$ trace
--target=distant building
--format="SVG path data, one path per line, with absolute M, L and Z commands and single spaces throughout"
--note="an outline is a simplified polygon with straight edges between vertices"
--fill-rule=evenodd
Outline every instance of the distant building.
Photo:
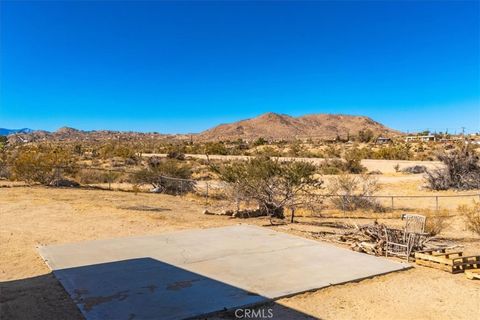
M 387 137 L 379 137 L 377 138 L 375 143 L 378 144 L 387 144 L 392 142 L 392 139 L 391 139 Z
M 436 137 L 433 135 L 423 135 L 421 136 L 409 136 L 405 137 L 405 142 L 412 142 L 416 141 L 425 142 L 432 142 L 436 141 Z

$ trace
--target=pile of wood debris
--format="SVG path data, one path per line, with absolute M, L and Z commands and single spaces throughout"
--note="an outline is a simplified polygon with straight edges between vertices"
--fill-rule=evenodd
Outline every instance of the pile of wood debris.
M 340 232 L 336 231 L 309 232 L 311 237 L 337 243 L 349 245 L 352 250 L 373 255 L 385 255 L 385 249 L 386 238 L 385 229 L 389 228 L 384 224 L 379 223 L 375 221 L 375 223 L 356 226 L 354 227 L 346 228 Z M 438 238 L 428 236 L 424 236 L 417 244 L 417 246 L 414 251 L 445 247 L 451 248 L 456 247 L 455 244 Z M 401 244 L 403 236 L 403 230 L 395 230 L 390 228 L 390 231 L 395 231 L 390 233 L 390 240 Z

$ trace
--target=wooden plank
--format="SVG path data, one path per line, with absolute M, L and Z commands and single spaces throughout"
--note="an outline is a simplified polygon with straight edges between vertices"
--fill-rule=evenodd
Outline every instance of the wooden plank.
M 416 258 L 415 262 L 419 265 L 421 265 L 439 269 L 453 273 L 457 273 L 462 272 L 465 270 L 472 269 L 478 269 L 480 268 L 480 264 L 473 263 L 469 262 L 459 263 L 454 265 L 448 264 L 440 263 L 433 261 Z
M 431 261 L 420 260 L 416 260 L 416 264 L 423 266 L 429 267 L 433 268 L 438 269 L 452 273 L 459 273 L 464 271 L 459 269 L 454 269 L 454 267 L 443 264 L 436 263 Z
M 463 253 L 462 251 L 454 251 L 452 252 L 432 252 L 431 255 L 434 256 L 443 256 L 447 258 L 452 257 L 450 256 L 455 256 L 460 257 L 464 254 Z
M 428 254 L 418 253 L 416 251 L 415 256 L 415 258 L 420 258 L 418 259 L 426 260 L 439 263 L 450 265 L 453 265 L 453 260 L 439 256 L 439 257 Z
M 465 274 L 467 278 L 471 280 L 476 279 L 480 280 L 480 269 L 475 269 L 471 270 L 465 270 Z
M 438 250 L 428 250 L 420 252 L 416 252 L 415 255 L 416 263 L 420 265 L 426 266 L 443 270 L 448 272 L 455 273 L 459 273 L 465 270 L 474 269 L 480 268 L 480 256 L 463 256 L 463 252 L 459 251 L 452 251 L 448 252 L 443 249 Z
M 454 258 L 452 259 L 453 263 L 453 265 L 458 266 L 463 266 L 470 265 L 474 268 L 480 268 L 480 256 L 466 256 L 468 257 Z

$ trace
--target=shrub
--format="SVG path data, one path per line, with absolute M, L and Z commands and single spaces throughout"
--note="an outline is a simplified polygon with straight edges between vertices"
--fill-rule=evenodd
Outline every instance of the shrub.
M 61 173 L 71 174 L 74 173 L 73 165 L 74 161 L 73 157 L 63 149 L 59 148 L 29 146 L 18 149 L 12 160 L 12 174 L 15 179 L 19 180 L 23 180 L 29 183 L 36 182 L 47 185 L 56 179 L 61 178 L 57 175 Z
M 358 138 L 360 142 L 364 142 L 367 143 L 372 141 L 374 137 L 374 134 L 372 130 L 368 129 L 366 130 L 360 130 L 358 133 Z
M 181 160 L 185 160 L 185 154 L 177 151 L 171 151 L 167 154 L 167 158 L 172 159 Z
M 380 212 L 386 210 L 375 200 L 377 199 L 370 197 L 380 189 L 377 179 L 372 176 L 364 174 L 365 175 L 356 176 L 343 174 L 332 179 L 329 189 L 329 193 L 336 196 L 332 197 L 332 204 L 338 209 L 349 211 L 361 209 L 368 209 Z
M 228 155 L 228 151 L 224 144 L 219 142 L 207 142 L 205 145 L 205 154 L 214 155 Z
M 190 180 L 191 176 L 191 166 L 176 159 L 162 159 L 155 157 L 149 158 L 148 167 L 133 174 L 132 180 L 136 183 L 143 184 L 151 184 L 157 192 L 161 192 L 169 194 L 181 194 L 193 191 L 195 186 L 194 181 Z
M 401 169 L 402 172 L 413 174 L 419 174 L 424 173 L 428 170 L 427 169 L 425 166 L 419 165 L 414 165 L 416 166 L 412 166 Z
M 284 218 L 284 208 L 288 207 L 293 209 L 299 206 L 305 206 L 319 203 L 318 198 L 315 193 L 321 186 L 323 181 L 315 177 L 316 172 L 316 168 L 313 164 L 306 162 L 299 162 L 293 161 L 287 162 L 283 162 L 266 157 L 258 157 L 243 161 L 234 163 L 220 167 L 211 165 L 212 170 L 217 173 L 221 180 L 229 184 L 233 192 L 233 196 L 236 200 L 255 201 L 266 214 L 275 217 Z
M 336 159 L 334 160 L 327 160 L 323 162 L 320 166 L 320 171 L 322 174 L 329 175 L 336 175 L 340 174 L 344 172 L 344 162 L 340 160 Z
M 115 157 L 128 158 L 133 158 L 137 155 L 136 154 L 135 150 L 131 147 L 127 145 L 119 143 L 110 143 L 103 145 L 100 149 L 99 154 L 103 159 L 107 159 Z
M 357 174 L 365 172 L 367 169 L 361 164 L 362 156 L 362 151 L 356 148 L 355 148 L 346 152 L 344 157 L 345 159 L 345 171 L 349 173 Z
M 80 183 L 85 184 L 112 183 L 117 181 L 121 175 L 119 172 L 90 169 L 79 169 L 76 175 L 76 178 Z
M 336 175 L 344 173 L 352 173 L 356 174 L 365 172 L 367 170 L 361 163 L 361 153 L 358 149 L 354 149 L 346 153 L 345 160 L 335 159 L 327 159 L 319 165 L 319 169 L 322 174 L 332 175 Z
M 372 157 L 376 159 L 395 160 L 408 160 L 412 158 L 412 153 L 410 149 L 409 145 L 403 144 L 401 145 L 387 146 L 383 147 L 378 150 L 374 152 L 373 151 Z
M 268 141 L 262 137 L 260 137 L 253 142 L 253 146 L 259 146 L 264 145 L 268 143 Z
M 475 202 L 474 200 L 472 207 L 466 206 L 467 205 L 462 205 L 458 207 L 458 211 L 464 216 L 466 224 L 467 229 L 477 234 L 478 235 L 480 235 L 480 202 Z
M 451 189 L 464 190 L 480 188 L 480 168 L 479 157 L 476 155 L 474 150 L 472 150 L 466 146 L 465 146 L 448 153 L 444 152 L 438 155 L 438 159 L 444 163 L 445 168 L 442 168 L 426 171 L 426 182 L 430 189 L 437 190 L 444 190 Z
M 432 236 L 438 235 L 439 234 L 445 229 L 447 220 L 449 218 L 448 211 L 444 210 L 446 211 L 438 212 L 430 212 L 430 211 L 425 213 L 426 217 L 427 217 L 425 227 L 425 232 L 430 234 Z

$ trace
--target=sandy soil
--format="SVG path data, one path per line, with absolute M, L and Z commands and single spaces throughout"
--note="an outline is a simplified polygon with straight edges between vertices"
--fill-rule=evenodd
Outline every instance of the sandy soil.
M 422 161 L 400 160 L 365 159 L 360 162 L 370 171 L 380 170 L 383 173 L 396 173 L 395 166 L 398 165 L 400 169 L 417 165 L 425 166 L 428 169 L 433 169 L 442 167 L 444 165 L 439 161 Z M 251 158 L 251 156 L 245 156 L 241 155 L 237 156 L 233 155 L 209 155 L 209 159 L 214 160 L 245 160 Z M 278 157 L 283 161 L 307 161 L 318 165 L 326 160 L 323 158 L 313 158 L 291 157 Z M 187 157 L 206 160 L 208 156 L 201 154 L 186 154 Z M 165 158 L 166 154 L 143 153 L 142 156 L 147 157 L 157 156 Z
M 267 220 L 260 218 L 239 221 L 220 216 L 202 215 L 203 205 L 201 200 L 153 194 L 139 194 L 111 191 L 16 187 L 12 188 L 0 188 L 0 319 L 82 319 L 81 314 L 37 253 L 35 246 L 42 244 L 66 243 L 85 240 L 160 233 L 166 231 L 190 228 L 205 228 L 246 222 L 258 225 L 268 225 Z M 342 319 L 474 319 L 480 309 L 480 281 L 467 280 L 463 274 L 452 275 L 441 271 L 420 267 L 416 267 L 407 271 L 398 272 L 361 281 L 332 287 L 279 300 L 260 308 L 266 309 L 271 308 L 275 319 L 299 319 L 303 318 Z M 454 216 L 444 236 L 454 238 L 466 245 L 466 252 L 480 251 L 480 239 L 464 231 L 459 218 Z M 297 224 L 275 227 L 276 230 L 304 235 L 306 231 L 319 229 L 312 221 L 328 221 L 324 219 L 304 217 Z M 231 314 L 223 314 L 215 319 L 236 318 Z M 369 219 L 358 219 L 357 222 L 368 223 Z M 394 220 L 383 220 L 392 223 L 399 223 Z

